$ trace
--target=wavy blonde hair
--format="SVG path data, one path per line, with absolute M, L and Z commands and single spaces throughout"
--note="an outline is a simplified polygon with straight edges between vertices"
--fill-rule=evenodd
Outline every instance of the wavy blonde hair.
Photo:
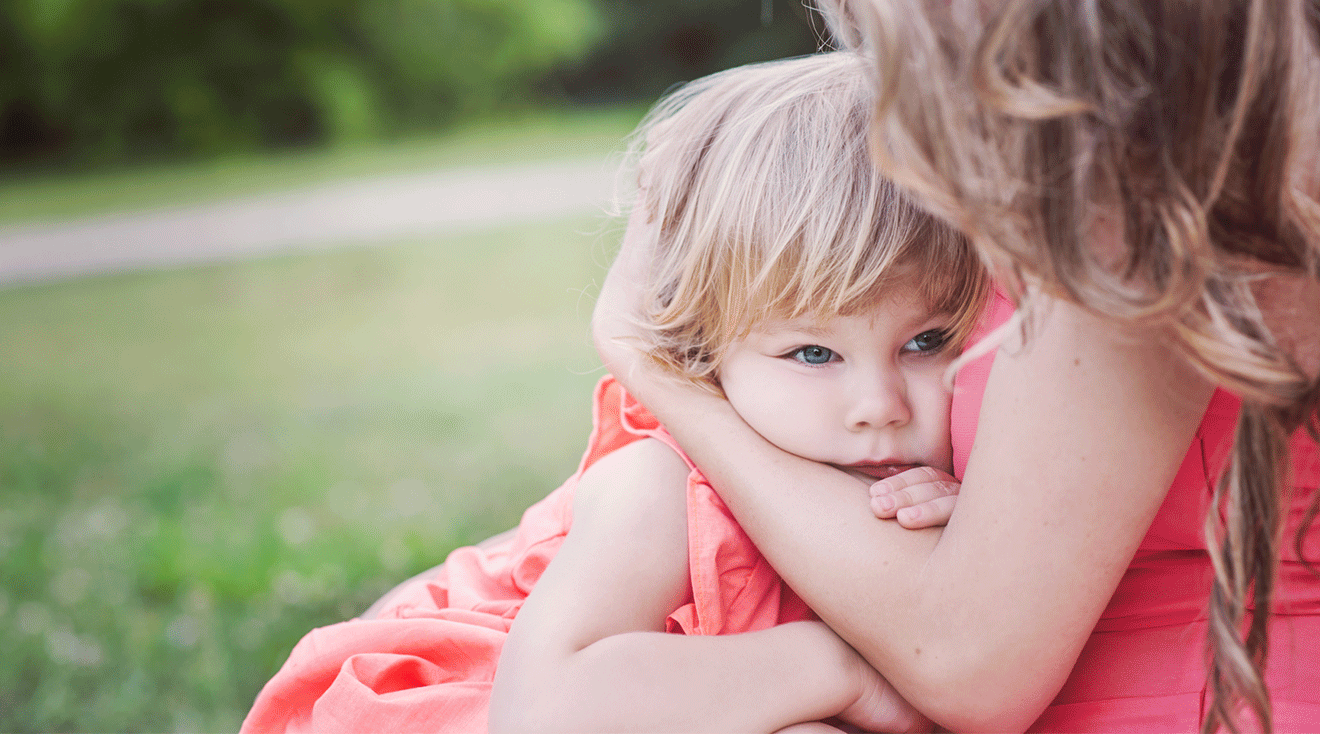
M 648 335 L 647 354 L 674 374 L 718 390 L 718 370 L 725 348 L 767 318 L 822 318 L 861 311 L 894 288 L 913 288 L 934 313 L 949 313 L 954 348 L 961 346 L 972 331 L 989 292 L 988 278 L 968 240 L 923 211 L 876 171 L 869 149 L 869 128 L 875 97 L 864 60 L 852 53 L 833 52 L 735 68 L 691 82 L 664 98 L 643 121 L 633 138 L 640 185 L 638 201 L 655 237 L 641 323 Z
M 830 0 L 821 4 L 840 38 L 875 58 L 877 155 L 881 168 L 941 217 L 959 226 L 1020 300 L 1035 288 L 1112 318 L 1167 327 L 1190 364 L 1244 400 L 1229 465 L 1218 480 L 1205 526 L 1215 577 L 1210 603 L 1208 684 L 1213 694 L 1202 730 L 1238 729 L 1238 705 L 1245 702 L 1266 731 L 1272 727 L 1271 705 L 1262 674 L 1290 463 L 1288 436 L 1304 425 L 1316 441 L 1320 384 L 1270 329 L 1255 286 L 1274 275 L 1317 280 L 1320 246 L 1320 2 L 1309 0 L 1007 0 L 999 2 L 900 0 Z M 1123 245 L 1112 252 L 1094 245 L 1093 235 L 1111 222 L 1121 227 Z M 1241 632 L 1249 600 L 1254 608 L 1245 635 Z M 1316 497 L 1301 533 L 1316 515 Z

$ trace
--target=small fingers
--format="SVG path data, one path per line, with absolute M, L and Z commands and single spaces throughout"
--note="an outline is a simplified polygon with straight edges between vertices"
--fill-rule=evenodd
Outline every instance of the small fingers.
M 947 524 L 951 516 L 957 500 L 957 496 L 951 494 L 932 499 L 923 503 L 903 508 L 897 511 L 895 518 L 899 524 L 908 529 L 918 529 L 941 526 Z
M 903 508 L 912 508 L 923 505 L 937 499 L 949 497 L 958 493 L 960 485 L 954 478 L 946 473 L 930 467 L 918 467 L 878 482 L 871 486 L 871 507 L 874 514 L 880 519 L 893 519 Z
M 957 482 L 947 481 L 937 481 L 925 484 L 916 485 L 900 490 L 884 494 L 873 494 L 871 498 L 871 507 L 874 514 L 880 519 L 894 519 L 907 510 L 915 510 L 937 500 L 952 499 L 957 493 L 960 486 Z
M 916 485 L 939 481 L 956 481 L 952 476 L 935 468 L 927 466 L 918 466 L 878 481 L 871 486 L 872 495 L 894 492 Z

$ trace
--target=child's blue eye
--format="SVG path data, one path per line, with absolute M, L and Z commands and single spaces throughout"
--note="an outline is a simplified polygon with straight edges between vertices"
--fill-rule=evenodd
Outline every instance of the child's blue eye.
M 945 331 L 938 329 L 934 329 L 919 334 L 904 345 L 904 351 L 929 352 L 937 351 L 945 345 L 948 339 L 948 335 Z
M 832 360 L 835 355 L 833 351 L 827 348 L 816 345 L 809 345 L 797 349 L 791 352 L 789 356 L 799 361 L 807 364 L 816 365 L 826 364 Z

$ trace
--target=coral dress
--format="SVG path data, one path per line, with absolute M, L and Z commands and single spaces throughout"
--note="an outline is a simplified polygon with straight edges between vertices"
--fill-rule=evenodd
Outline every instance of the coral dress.
M 1222 389 L 1214 394 L 1194 440 L 1159 511 L 1062 690 L 1032 727 L 1035 731 L 1188 732 L 1197 731 L 1210 697 L 1206 687 L 1207 608 L 1213 574 L 1201 529 L 1213 482 L 1228 458 L 1240 402 Z M 1302 567 L 1292 543 L 1307 505 L 1320 485 L 1320 450 L 1301 430 L 1291 440 L 1294 490 L 1289 501 L 1265 675 L 1274 707 L 1275 730 L 1282 732 L 1320 732 L 1320 578 Z M 958 476 L 965 467 L 992 354 L 959 372 L 952 416 L 955 464 Z M 1305 557 L 1320 563 L 1320 522 L 1315 523 L 1304 538 Z M 999 295 L 988 325 L 1001 324 L 1013 311 L 1006 299 Z
M 594 395 L 594 429 L 577 474 L 525 513 L 513 537 L 491 548 L 464 547 L 453 551 L 435 577 L 411 582 L 372 620 L 353 620 L 310 631 L 294 648 L 285 664 L 260 692 L 242 727 L 242 732 L 484 732 L 495 669 L 506 635 L 525 599 L 561 545 L 570 527 L 574 487 L 583 471 L 605 455 L 639 439 L 653 437 L 671 446 L 692 466 L 658 422 L 610 376 L 599 382 Z M 773 571 L 699 472 L 692 468 L 687 485 L 688 536 L 691 595 L 666 621 L 670 633 L 697 635 L 735 634 L 816 617 Z

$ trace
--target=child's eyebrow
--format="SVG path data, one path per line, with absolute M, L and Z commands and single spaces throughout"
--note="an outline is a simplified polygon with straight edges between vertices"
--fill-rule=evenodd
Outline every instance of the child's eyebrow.
M 817 324 L 802 320 L 767 320 L 755 328 L 764 333 L 774 335 L 786 332 L 800 333 L 815 338 L 822 338 L 828 335 L 828 330 Z

